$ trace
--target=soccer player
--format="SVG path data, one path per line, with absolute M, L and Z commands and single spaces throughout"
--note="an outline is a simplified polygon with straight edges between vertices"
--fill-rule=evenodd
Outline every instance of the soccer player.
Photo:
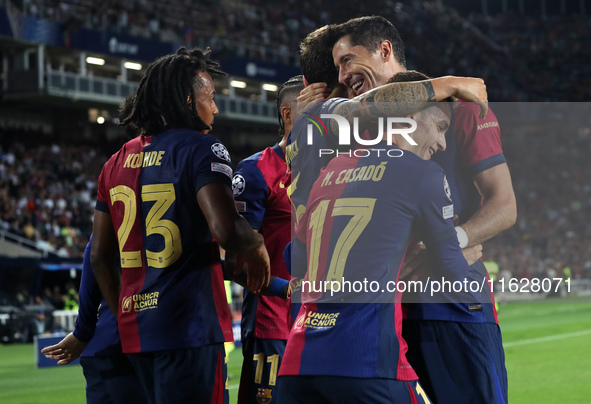
M 58 361 L 58 365 L 65 365 L 80 357 L 80 362 L 86 382 L 86 404 L 118 404 L 135 403 L 140 404 L 146 402 L 144 391 L 136 374 L 126 355 L 122 353 L 116 318 L 110 310 L 104 299 L 101 300 L 101 294 L 90 264 L 91 237 L 85 249 L 79 297 L 80 304 L 75 329 L 56 345 L 46 347 L 40 351 Z
M 342 34 L 337 25 L 329 25 L 318 29 L 307 36 L 300 45 L 300 63 L 306 86 L 305 92 L 313 96 L 304 95 L 302 104 L 308 105 L 308 101 L 319 101 L 307 110 L 296 121 L 289 137 L 286 152 L 286 158 L 291 171 L 290 183 L 288 191 L 292 205 L 293 222 L 296 223 L 304 213 L 310 190 L 320 171 L 334 157 L 339 147 L 332 127 L 333 121 L 320 118 L 324 114 L 340 114 L 343 108 L 351 109 L 355 107 L 361 111 L 368 111 L 366 107 L 368 100 L 379 99 L 390 102 L 380 104 L 391 109 L 382 114 L 403 115 L 409 107 L 414 111 L 426 107 L 430 101 L 441 100 L 454 95 L 460 95 L 473 101 L 486 101 L 486 88 L 482 80 L 473 78 L 447 77 L 413 83 L 407 82 L 395 82 L 351 102 L 346 97 L 354 93 L 338 82 L 338 74 L 332 56 L 332 47 Z M 291 318 L 295 318 L 299 309 L 300 280 L 292 274 L 290 288 Z M 313 148 L 307 144 L 309 119 L 321 124 L 326 133 L 315 134 Z M 318 154 L 321 149 L 333 150 L 335 153 Z M 290 250 L 286 249 L 286 263 L 293 261 L 289 256 Z M 408 101 L 397 104 L 392 101 Z M 328 100 L 322 101 L 326 95 Z M 299 96 L 298 102 L 303 99 Z
M 142 382 L 150 403 L 228 402 L 224 341 L 232 341 L 232 329 L 224 288 L 218 245 L 237 256 L 248 268 L 248 286 L 256 293 L 269 282 L 269 258 L 261 235 L 253 231 L 244 218 L 236 212 L 231 186 L 232 169 L 228 151 L 220 141 L 208 134 L 218 110 L 214 100 L 215 90 L 211 75 L 223 75 L 217 64 L 209 59 L 209 51 L 181 49 L 175 54 L 162 57 L 149 66 L 134 96 L 126 100 L 133 106 L 124 108 L 120 117 L 122 126 L 132 126 L 140 130 L 141 135 L 126 143 L 104 166 L 100 176 L 94 221 L 91 261 L 100 288 L 110 308 L 116 309 L 123 351 L 127 353 Z M 118 250 L 120 255 L 121 273 L 114 264 Z
M 403 328 L 404 336 L 409 344 L 408 357 L 430 397 L 438 403 L 507 403 L 507 378 L 500 330 L 490 290 L 486 292 L 474 301 L 463 301 L 450 297 L 455 303 L 410 305 Z M 448 174 L 455 214 L 460 217 L 460 226 L 456 227 L 461 248 L 479 244 L 514 224 L 516 217 L 516 206 L 509 170 L 502 152 L 498 122 L 492 111 L 483 116 L 475 104 L 461 103 L 455 113 L 451 127 L 446 136 L 447 150 L 435 157 Z M 358 95 L 379 86 L 391 75 L 405 70 L 403 45 L 393 25 L 382 17 L 373 16 L 354 19 L 341 25 L 342 35 L 333 48 L 333 59 L 339 71 L 339 80 Z M 483 281 L 488 276 L 481 261 L 477 261 L 468 272 L 460 273 L 459 279 Z M 423 273 L 434 268 L 422 266 Z M 437 262 L 439 268 L 443 263 Z
M 480 107 L 486 111 L 486 88 L 482 79 L 447 76 L 419 82 L 395 82 L 368 92 L 353 101 L 346 98 L 347 94 L 361 94 L 345 87 L 347 83 L 338 83 L 339 76 L 331 55 L 332 47 L 342 35 L 343 31 L 339 25 L 330 25 L 318 29 L 306 37 L 300 45 L 300 63 L 307 87 L 304 91 L 312 95 L 304 98 L 308 101 L 322 100 L 328 93 L 328 100 L 316 103 L 308 109 L 296 120 L 288 141 L 286 156 L 292 172 L 289 193 L 296 222 L 303 213 L 311 186 L 318 177 L 319 172 L 335 155 L 338 148 L 334 119 L 321 119 L 322 114 L 342 114 L 345 109 L 350 113 L 358 117 L 375 115 L 376 111 L 371 111 L 366 107 L 368 102 L 374 106 L 385 108 L 377 112 L 385 116 L 404 116 L 408 113 L 417 111 L 426 107 L 429 102 L 438 101 L 454 96 L 476 102 L 483 102 Z M 313 148 L 308 143 L 308 126 L 311 119 L 323 128 L 326 133 L 315 133 Z M 394 69 L 386 69 L 381 85 L 385 83 L 398 72 Z M 320 150 L 333 150 L 333 153 L 318 154 Z M 389 59 L 394 59 L 392 47 L 389 48 Z M 391 71 L 390 76 L 384 76 Z
M 284 155 L 287 137 L 291 130 L 292 122 L 291 105 L 304 87 L 302 76 L 296 76 L 283 83 L 277 93 L 277 104 L 280 140 L 277 144 L 242 160 L 238 165 L 233 178 L 233 189 L 237 209 L 253 228 L 263 235 L 271 262 L 271 275 L 283 279 L 286 284 L 290 277 L 283 259 L 283 252 L 291 237 L 291 209 L 285 186 L 289 179 Z M 241 335 L 244 359 L 241 376 L 238 402 L 253 404 L 270 399 L 274 402 L 281 402 L 276 389 L 277 372 L 281 363 L 289 331 L 287 322 L 288 316 L 288 306 L 285 300 L 280 297 L 258 295 L 245 290 L 242 311 Z
M 304 279 L 302 283 L 302 306 L 290 334 L 280 372 L 280 389 L 288 403 L 332 403 L 353 402 L 390 403 L 429 403 L 429 399 L 418 382 L 418 378 L 405 358 L 406 344 L 401 335 L 402 313 L 399 293 L 392 289 L 412 235 L 419 236 L 445 265 L 445 274 L 468 271 L 469 267 L 459 247 L 451 216 L 446 214 L 445 207 L 452 203 L 445 189 L 445 175 L 439 165 L 422 160 L 431 158 L 432 153 L 446 148 L 444 135 L 450 123 L 449 104 L 439 103 L 408 116 L 416 121 L 417 129 L 411 136 L 418 146 L 414 146 L 398 135 L 394 135 L 394 144 L 388 146 L 386 134 L 378 145 L 335 157 L 323 170 L 311 190 L 306 209 L 297 226 L 297 237 L 292 243 L 292 256 L 297 257 L 304 251 L 304 263 L 292 257 L 292 271 L 307 267 L 305 274 L 295 273 Z M 353 296 L 345 294 L 346 282 L 362 284 L 364 280 L 377 283 L 376 287 Z M 329 290 L 316 289 L 326 281 L 330 283 Z M 313 285 L 306 292 L 306 283 Z M 383 293 L 386 289 L 394 293 Z

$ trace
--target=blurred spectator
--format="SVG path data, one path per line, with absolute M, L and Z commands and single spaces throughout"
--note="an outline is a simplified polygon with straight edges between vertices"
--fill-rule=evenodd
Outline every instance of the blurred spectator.
M 0 228 L 35 242 L 38 248 L 62 256 L 81 257 L 91 231 L 97 180 L 103 163 L 107 160 L 107 155 L 98 153 L 95 147 L 60 144 L 41 144 L 30 147 L 19 140 L 19 135 L 2 134 L 2 150 L 0 154 Z
M 408 60 L 414 61 L 408 67 L 436 76 L 448 74 L 483 77 L 487 82 L 490 100 L 497 101 L 580 101 L 589 99 L 591 92 L 591 66 L 587 61 L 591 59 L 591 17 L 564 15 L 546 17 L 517 15 L 513 12 L 491 16 L 480 14 L 461 16 L 454 8 L 446 6 L 440 1 L 415 2 L 404 4 L 392 1 L 339 2 L 329 1 L 321 12 L 318 3 L 310 0 L 294 1 L 251 0 L 247 2 L 207 0 L 198 2 L 175 0 L 164 2 L 141 0 L 90 2 L 71 0 L 3 0 L 22 12 L 36 17 L 52 19 L 64 23 L 66 32 L 72 32 L 81 27 L 125 33 L 135 36 L 175 43 L 189 47 L 211 45 L 215 50 L 217 59 L 229 54 L 296 64 L 299 41 L 310 32 L 323 25 L 363 15 L 379 14 L 391 20 L 398 29 L 407 46 Z
M 569 128 L 569 135 L 565 136 L 564 124 L 554 128 L 546 123 L 539 126 L 503 128 L 503 144 L 506 158 L 511 169 L 518 209 L 518 218 L 515 226 L 484 244 L 483 257 L 497 262 L 501 271 L 510 272 L 514 278 L 551 278 L 556 277 L 591 278 L 591 250 L 587 247 L 591 242 L 591 224 L 585 219 L 591 216 L 591 186 L 587 180 L 591 175 L 591 167 L 588 156 L 591 151 L 591 130 L 587 128 Z

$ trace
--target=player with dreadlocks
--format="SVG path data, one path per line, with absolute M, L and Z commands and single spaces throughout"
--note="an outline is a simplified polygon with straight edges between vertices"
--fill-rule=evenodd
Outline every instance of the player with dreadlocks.
M 191 129 L 205 133 L 209 131 L 213 122 L 213 117 L 208 115 L 217 114 L 217 107 L 215 113 L 211 111 L 205 116 L 200 116 L 199 105 L 194 105 L 193 101 L 199 94 L 205 90 L 208 83 L 207 76 L 226 76 L 219 68 L 219 64 L 209 59 L 209 50 L 203 51 L 196 49 L 190 51 L 184 48 L 180 48 L 175 55 L 162 57 L 149 66 L 145 75 L 141 80 L 135 96 L 128 97 L 125 104 L 122 108 L 121 125 L 125 127 L 133 124 L 141 129 L 145 135 L 150 136 L 161 133 L 169 129 Z M 199 72 L 200 79 L 195 78 L 195 72 Z M 212 94 L 215 92 L 212 85 Z M 131 103 L 131 108 L 126 104 Z
M 218 139 L 208 135 L 218 110 L 214 100 L 215 90 L 212 75 L 223 75 L 217 64 L 209 59 L 209 51 L 180 49 L 177 53 L 160 58 L 149 66 L 135 95 L 128 98 L 122 109 L 121 125 L 142 134 L 127 142 L 105 165 L 100 176 L 94 221 L 91 260 L 98 284 L 109 306 L 117 314 L 123 352 L 127 353 L 142 382 L 150 403 L 228 402 L 224 341 L 232 341 L 232 329 L 224 288 L 218 245 L 237 256 L 248 267 L 248 286 L 256 292 L 269 283 L 269 259 L 261 235 L 252 231 L 246 220 L 236 212 L 231 189 L 232 168 L 228 151 Z M 121 272 L 115 259 L 119 251 Z
M 277 144 L 253 155 L 240 162 L 233 179 L 233 188 L 237 209 L 246 219 L 252 227 L 264 236 L 265 242 L 271 261 L 271 275 L 276 277 L 270 284 L 269 291 L 279 296 L 287 286 L 289 277 L 283 257 L 283 250 L 291 238 L 291 209 L 285 186 L 289 178 L 284 157 L 286 143 L 294 119 L 291 105 L 304 87 L 302 76 L 295 76 L 282 84 L 277 93 L 277 105 L 280 140 Z M 275 389 L 277 372 L 282 359 L 289 332 L 287 303 L 280 297 L 257 295 L 245 290 L 242 313 L 241 335 L 244 359 L 242 369 L 238 402 L 242 404 L 263 402 L 267 400 L 280 401 Z

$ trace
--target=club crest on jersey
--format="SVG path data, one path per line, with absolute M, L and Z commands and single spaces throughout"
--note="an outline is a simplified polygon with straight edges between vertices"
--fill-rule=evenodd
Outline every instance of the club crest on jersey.
M 262 388 L 258 388 L 257 391 L 256 399 L 257 403 L 262 404 L 267 404 L 271 402 L 272 398 L 272 390 L 270 389 Z
M 450 201 L 452 201 L 451 196 L 451 190 L 446 176 L 444 174 L 444 179 L 443 184 L 444 190 L 447 197 Z
M 233 193 L 235 197 L 241 194 L 242 194 L 245 189 L 246 183 L 245 179 L 242 175 L 238 174 L 233 177 L 232 183 L 232 187 Z
M 225 146 L 221 143 L 217 142 L 219 143 L 212 144 L 211 149 L 215 155 L 219 158 L 220 158 L 229 162 L 231 161 L 229 153 Z
M 128 313 L 131 311 L 132 307 L 132 297 L 130 296 L 126 297 L 124 297 L 122 301 L 121 308 L 123 313 Z

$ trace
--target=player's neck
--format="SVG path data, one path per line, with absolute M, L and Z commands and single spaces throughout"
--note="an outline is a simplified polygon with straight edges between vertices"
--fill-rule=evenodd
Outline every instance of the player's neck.
M 285 128 L 285 133 L 282 139 L 278 143 L 284 153 L 285 154 L 287 143 L 288 138 L 291 130 L 291 126 Z

